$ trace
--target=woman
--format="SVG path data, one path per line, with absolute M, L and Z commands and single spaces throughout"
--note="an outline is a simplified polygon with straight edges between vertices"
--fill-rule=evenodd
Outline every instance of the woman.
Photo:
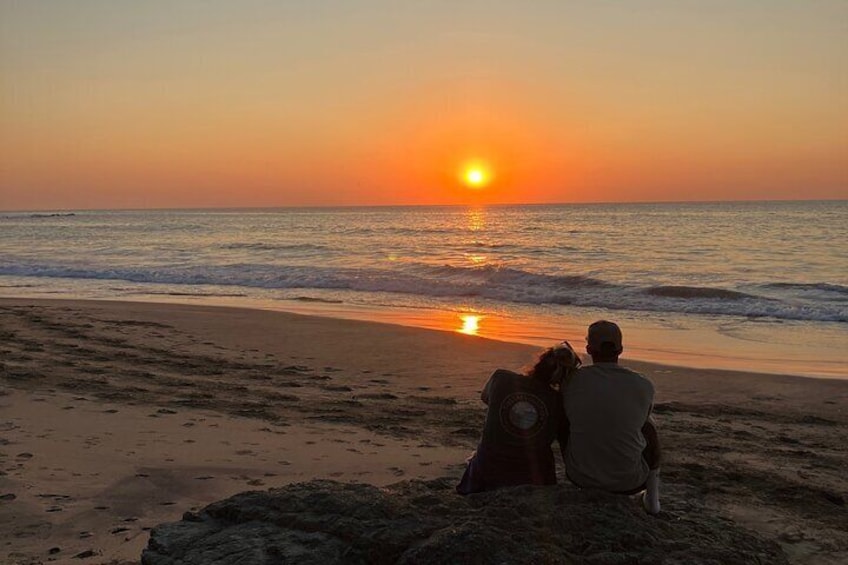
M 568 342 L 563 342 L 542 352 L 534 366 L 524 374 L 499 369 L 493 373 L 483 390 L 481 398 L 488 408 L 482 437 L 477 449 L 468 460 L 467 468 L 456 490 L 462 495 L 509 486 L 524 484 L 547 485 L 556 484 L 555 465 L 551 445 L 560 435 L 565 422 L 558 386 L 582 363 Z

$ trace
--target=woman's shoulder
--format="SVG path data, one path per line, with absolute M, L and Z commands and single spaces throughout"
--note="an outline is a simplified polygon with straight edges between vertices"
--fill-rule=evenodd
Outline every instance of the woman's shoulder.
M 543 383 L 524 374 L 505 369 L 497 369 L 490 378 L 490 383 L 498 383 L 504 390 L 516 392 L 520 391 L 542 395 L 549 394 L 558 396 L 559 392 L 553 388 Z
M 497 368 L 492 374 L 490 378 L 493 379 L 508 379 L 521 378 L 525 376 L 516 372 L 501 368 Z

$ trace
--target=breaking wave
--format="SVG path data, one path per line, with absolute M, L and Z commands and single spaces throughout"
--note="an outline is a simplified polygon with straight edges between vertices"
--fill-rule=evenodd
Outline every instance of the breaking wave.
M 768 296 L 721 288 L 668 285 L 639 286 L 610 282 L 587 276 L 536 273 L 516 268 L 495 266 L 461 267 L 446 265 L 410 264 L 394 265 L 390 268 L 364 268 L 321 266 L 282 266 L 260 263 L 184 266 L 159 266 L 110 268 L 0 262 L 0 275 L 26 277 L 108 280 L 175 285 L 211 285 L 237 287 L 248 294 L 250 289 L 332 289 L 359 292 L 384 292 L 442 298 L 480 298 L 503 302 L 542 305 L 569 305 L 625 310 L 688 313 L 834 322 L 848 322 L 848 305 L 843 301 L 802 300 L 794 296 L 776 297 L 774 291 L 791 286 L 845 294 L 848 288 L 837 285 L 793 285 L 778 283 L 760 286 L 773 290 Z M 184 292 L 176 288 L 171 293 Z
M 674 298 L 713 299 L 738 300 L 748 298 L 758 298 L 754 296 L 746 293 L 718 288 L 683 286 L 654 286 L 645 290 L 645 293 L 653 296 Z

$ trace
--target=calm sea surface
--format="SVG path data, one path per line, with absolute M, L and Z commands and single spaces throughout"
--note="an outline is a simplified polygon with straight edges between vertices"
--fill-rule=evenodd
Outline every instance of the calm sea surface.
M 234 210 L 102 211 L 57 215 L 38 213 L 0 213 L 0 295 L 217 302 L 398 322 L 540 344 L 564 337 L 581 341 L 584 326 L 600 316 L 621 321 L 630 357 L 695 365 L 848 377 L 844 356 L 848 346 L 848 201 L 821 202 L 513 206 L 478 208 L 436 207 Z

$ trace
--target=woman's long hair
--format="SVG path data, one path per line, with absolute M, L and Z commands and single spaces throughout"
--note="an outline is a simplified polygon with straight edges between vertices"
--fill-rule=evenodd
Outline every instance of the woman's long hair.
M 527 371 L 527 375 L 551 386 L 566 382 L 570 376 L 582 363 L 578 355 L 566 340 L 556 346 L 544 350 L 534 365 Z

